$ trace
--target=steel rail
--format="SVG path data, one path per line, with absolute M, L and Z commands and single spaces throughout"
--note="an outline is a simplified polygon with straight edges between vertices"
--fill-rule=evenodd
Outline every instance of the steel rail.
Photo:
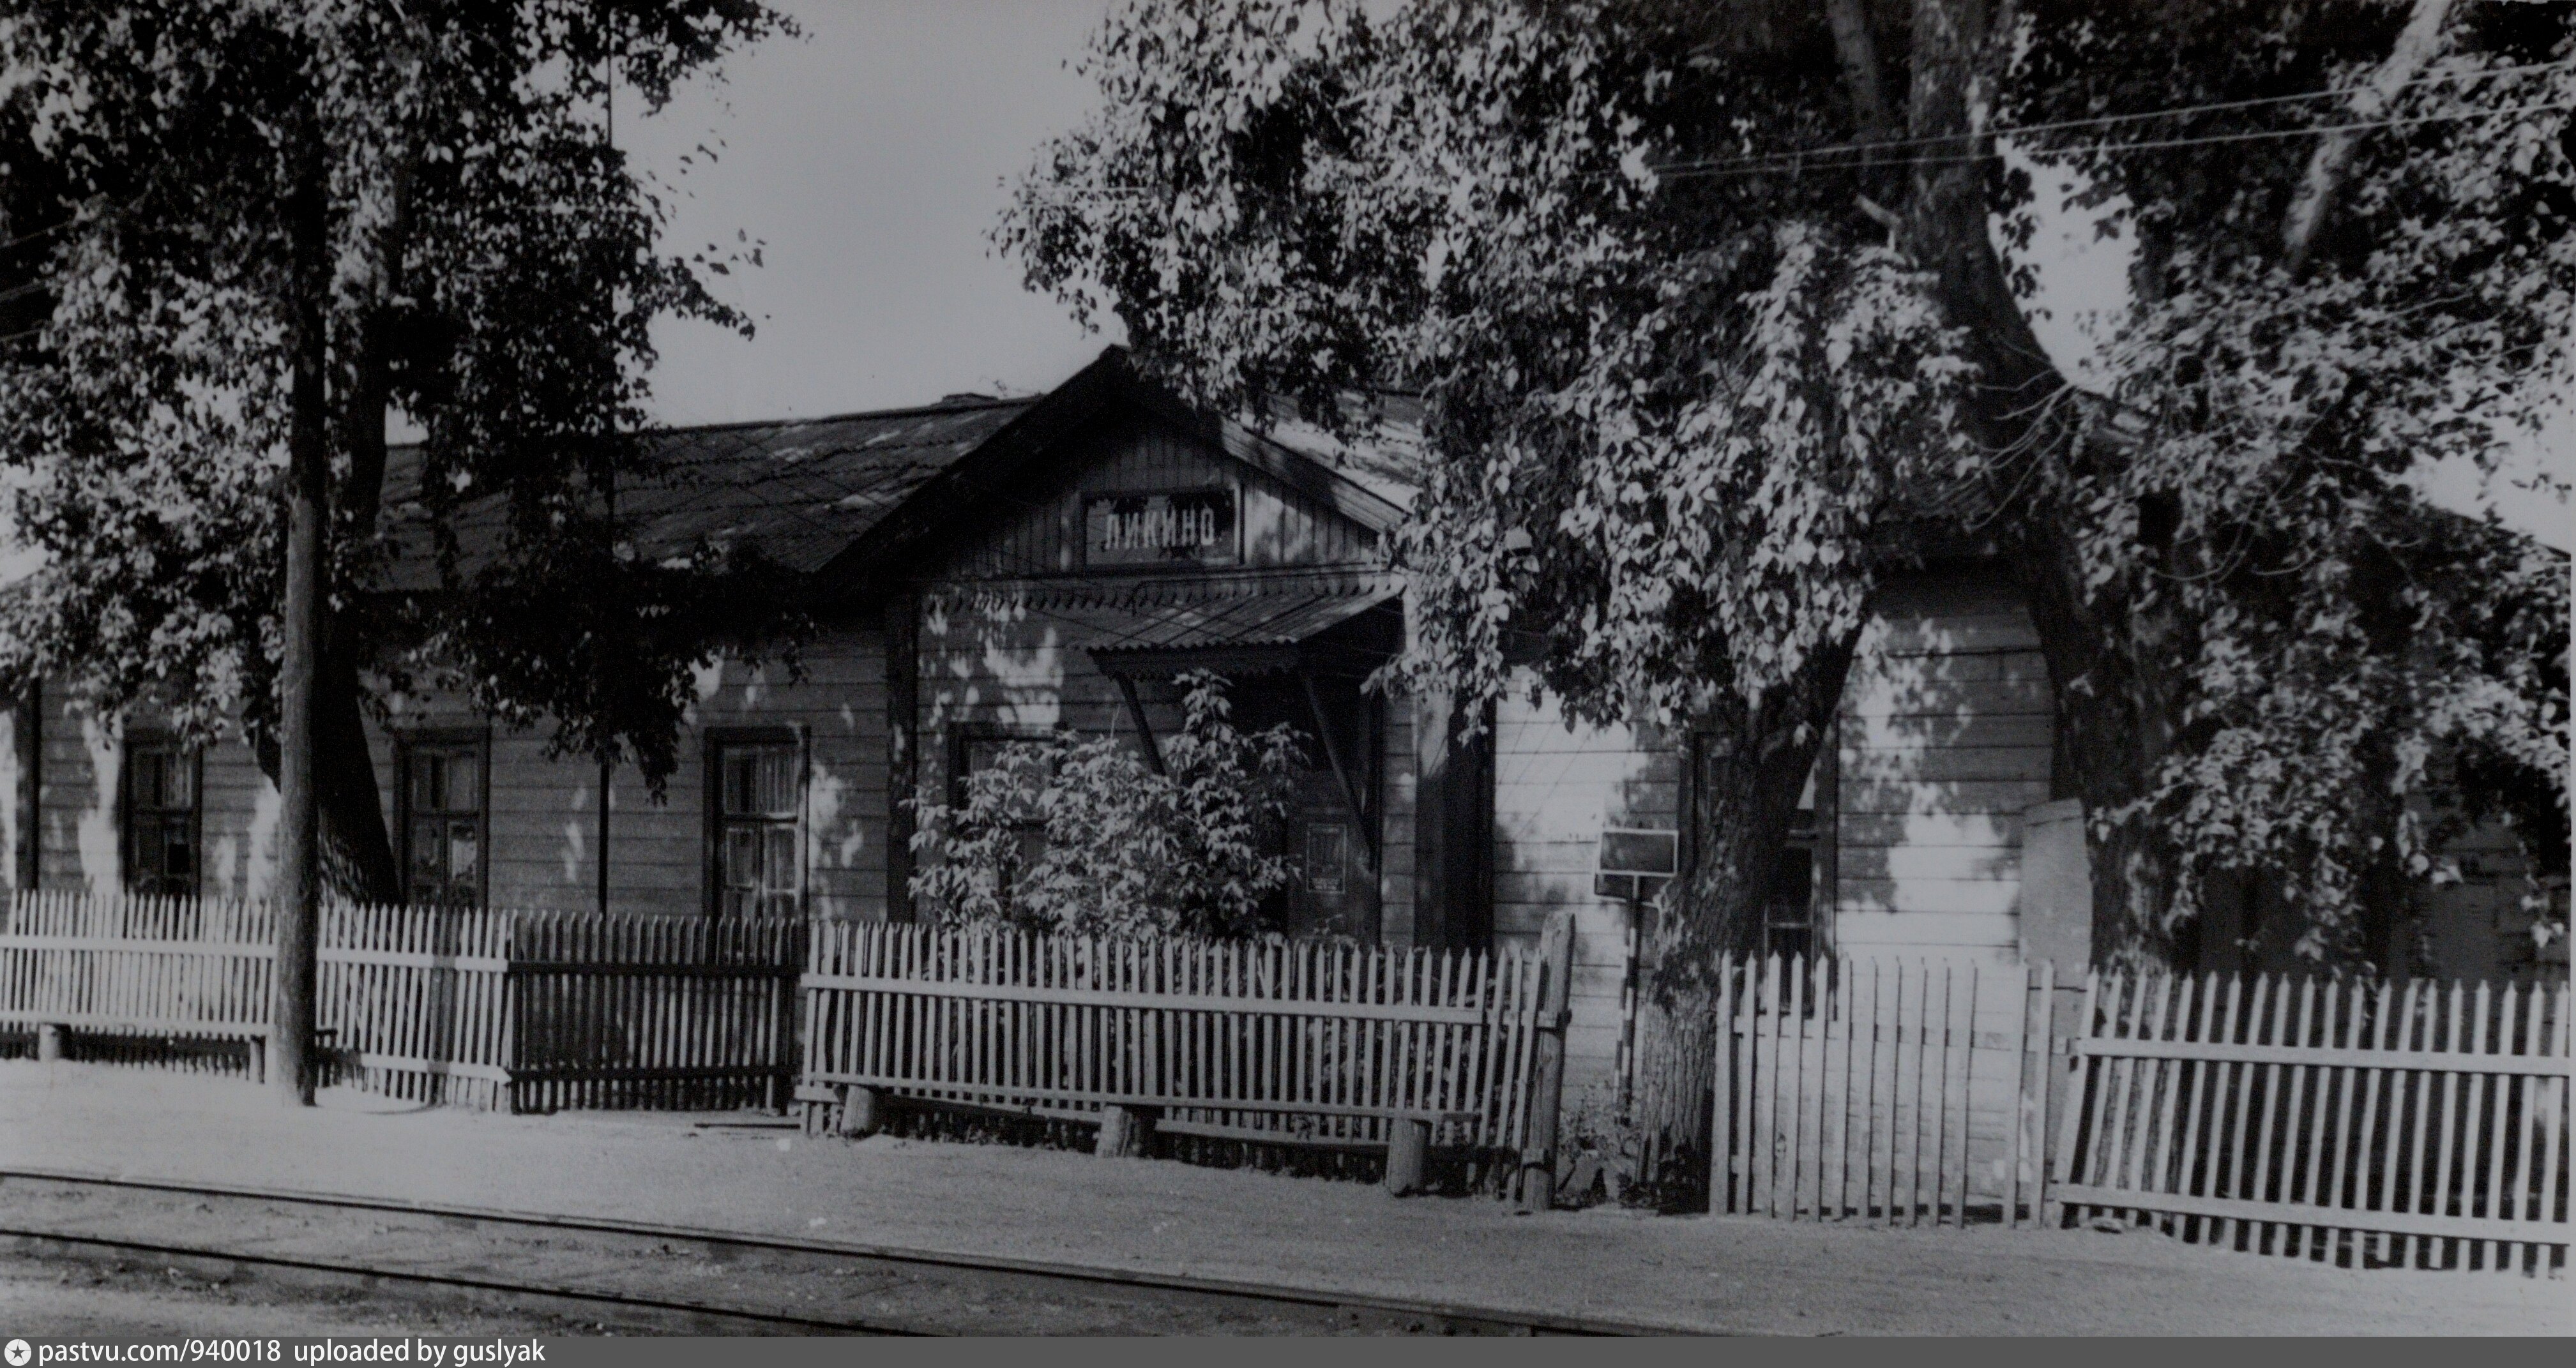
M 1380 1296 L 1166 1273 L 589 1216 L 537 1212 L 356 1194 L 307 1192 L 237 1184 L 121 1176 L 44 1168 L 0 1167 L 0 1190 L 17 1183 L 149 1192 L 415 1216 L 485 1225 L 685 1242 L 702 1246 L 1023 1277 L 1038 1281 L 1187 1294 L 1220 1301 L 1416 1319 L 1441 1328 L 1557 1335 L 1660 1335 L 1706 1333 L 1684 1327 Z M 164 1256 L 203 1258 L 409 1283 L 622 1306 L 821 1331 L 890 1335 L 933 1335 L 943 1331 L 915 1324 L 809 1317 L 752 1308 L 490 1278 L 192 1246 L 107 1234 L 29 1228 L 0 1216 L 0 1235 L 100 1246 Z

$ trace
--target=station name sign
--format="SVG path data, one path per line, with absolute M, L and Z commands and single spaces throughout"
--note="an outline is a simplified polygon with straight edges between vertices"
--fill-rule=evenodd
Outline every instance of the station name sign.
M 1236 505 L 1233 490 L 1216 489 L 1171 493 L 1094 495 L 1085 500 L 1086 562 L 1089 566 L 1226 565 L 1238 560 Z

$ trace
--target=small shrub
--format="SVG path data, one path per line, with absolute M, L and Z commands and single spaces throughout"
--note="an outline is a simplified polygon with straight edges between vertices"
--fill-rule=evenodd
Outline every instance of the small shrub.
M 1223 679 L 1198 672 L 1183 677 L 1185 724 L 1180 734 L 1161 739 L 1164 774 L 1116 739 L 1069 733 L 1005 746 L 992 767 L 969 777 L 962 805 L 922 804 L 913 848 L 922 863 L 910 886 L 922 909 L 942 922 L 1081 934 L 1186 934 L 1237 938 L 1259 933 L 1262 904 L 1294 878 L 1294 864 L 1279 852 L 1296 770 L 1303 762 L 1301 742 L 1285 724 L 1249 734 L 1233 726 Z

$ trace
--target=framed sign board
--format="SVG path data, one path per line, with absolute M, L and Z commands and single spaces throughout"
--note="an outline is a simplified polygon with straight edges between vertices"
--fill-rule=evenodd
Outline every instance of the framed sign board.
M 1094 494 L 1084 500 L 1085 565 L 1091 567 L 1211 566 L 1232 565 L 1240 559 L 1236 500 L 1233 489 L 1218 488 L 1160 493 Z
M 1635 902 L 1648 898 L 1679 873 L 1679 832 L 1670 830 L 1604 827 L 1599 838 L 1594 889 L 1596 896 Z

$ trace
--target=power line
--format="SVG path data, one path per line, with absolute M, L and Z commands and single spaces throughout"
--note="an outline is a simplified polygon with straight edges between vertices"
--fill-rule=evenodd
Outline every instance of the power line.
M 2312 100 L 2350 97 L 2351 90 L 2332 90 L 2003 127 L 1978 132 L 1833 144 L 1731 158 L 1676 162 L 1653 168 L 1662 178 L 1687 179 L 1706 174 L 1753 173 L 1776 170 L 1835 169 L 1848 163 L 1844 159 L 1869 157 L 1908 148 L 2210 114 Z M 2046 150 L 2053 156 L 2127 150 L 2151 150 L 2494 117 L 2571 108 L 2564 104 L 2538 104 L 2500 109 L 2356 121 L 2340 124 L 2129 142 L 2103 142 L 2084 147 Z M 1026 192 L 1038 198 L 1107 199 L 1156 196 L 1157 187 L 1140 186 L 1029 186 Z M 2555 70 L 2576 70 L 2576 63 L 2561 61 L 2419 78 L 2402 88 Z M 1938 157 L 1907 157 L 1900 160 L 1915 165 L 1989 160 L 2002 154 L 1990 152 Z
M 65 220 L 0 242 L 0 251 L 6 251 L 49 235 L 71 225 L 75 220 Z
M 2201 115 L 2314 100 L 2346 98 L 2354 92 L 2345 89 L 2238 100 L 1996 128 L 1982 133 L 1948 134 L 1829 145 L 1792 152 L 1753 154 L 1737 158 L 1677 162 L 1654 168 L 1660 174 L 1739 164 L 1750 161 L 1849 152 L 1870 152 L 1961 141 L 1973 137 L 2023 135 Z M 2549 62 L 2469 73 L 2451 73 L 2413 80 L 2398 88 L 2544 71 L 2576 69 L 2576 62 Z M 2298 132 L 2328 131 L 2312 128 Z
M 2159 150 L 2308 136 L 2576 109 L 2576 102 L 2553 102 L 2482 111 L 2371 120 L 2288 129 L 2258 130 L 2139 141 L 2108 141 L 2077 147 L 2040 149 L 2046 156 L 2057 157 Z M 1807 152 L 1780 154 L 1694 169 L 1658 173 L 1673 180 L 1732 174 L 1756 174 L 1807 169 L 1811 165 L 1820 170 L 1841 169 L 1851 163 L 1832 160 L 1832 154 L 1871 151 L 1871 145 L 1844 145 Z M 1901 164 L 1914 166 L 1964 164 L 1997 159 L 2005 155 L 1999 151 L 1902 158 Z M 1986 135 L 1958 135 L 1960 141 L 1982 136 L 2002 136 L 2019 130 L 2005 129 Z

